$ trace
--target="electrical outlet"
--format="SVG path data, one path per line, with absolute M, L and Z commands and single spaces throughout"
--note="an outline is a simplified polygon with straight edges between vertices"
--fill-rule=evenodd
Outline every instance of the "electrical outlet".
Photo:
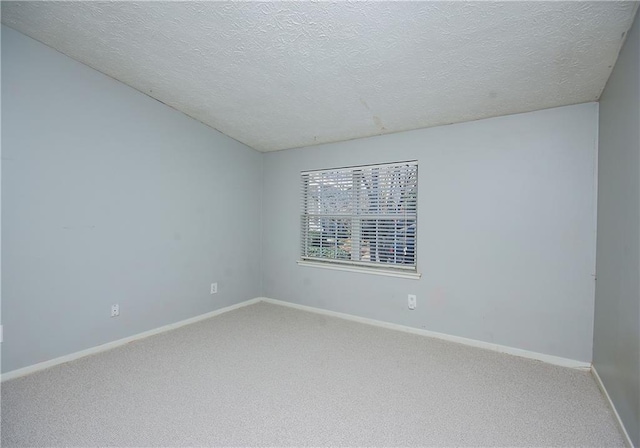
M 111 317 L 115 317 L 119 316 L 120 312 L 119 308 L 119 304 L 113 304 L 111 307 Z
M 410 294 L 408 296 L 408 307 L 410 310 L 414 310 L 416 307 L 416 302 L 417 300 L 416 295 Z
M 218 287 L 217 282 L 215 283 L 211 283 L 210 294 L 216 294 L 218 291 Z

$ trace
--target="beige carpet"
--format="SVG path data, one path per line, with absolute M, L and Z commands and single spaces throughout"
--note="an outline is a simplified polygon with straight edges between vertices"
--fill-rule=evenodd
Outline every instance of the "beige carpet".
M 264 303 L 259 303 L 166 333 L 2 384 L 2 446 L 246 446 L 250 445 L 379 446 L 624 446 L 611 412 L 590 374 L 547 364 Z

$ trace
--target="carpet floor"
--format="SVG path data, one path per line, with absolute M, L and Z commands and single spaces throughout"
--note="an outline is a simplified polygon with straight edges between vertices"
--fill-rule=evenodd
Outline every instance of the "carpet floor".
M 163 334 L 3 383 L 1 393 L 1 446 L 463 446 L 624 446 L 624 442 L 603 396 L 589 373 L 442 341 L 260 302 Z

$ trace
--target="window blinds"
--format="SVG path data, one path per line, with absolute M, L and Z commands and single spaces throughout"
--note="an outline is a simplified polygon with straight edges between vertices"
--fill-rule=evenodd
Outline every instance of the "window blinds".
M 416 271 L 417 199 L 417 161 L 302 172 L 301 237 L 301 259 L 306 260 L 410 270 Z

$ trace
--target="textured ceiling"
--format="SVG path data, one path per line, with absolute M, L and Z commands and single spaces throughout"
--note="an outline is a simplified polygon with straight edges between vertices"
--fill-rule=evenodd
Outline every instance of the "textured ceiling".
M 265 151 L 284 149 L 597 100 L 616 60 L 625 33 L 631 25 L 637 4 L 626 2 L 413 2 L 321 3 L 317 2 L 263 3 L 86 2 L 78 3 L 2 2 L 2 22 L 177 109 L 258 150 Z

